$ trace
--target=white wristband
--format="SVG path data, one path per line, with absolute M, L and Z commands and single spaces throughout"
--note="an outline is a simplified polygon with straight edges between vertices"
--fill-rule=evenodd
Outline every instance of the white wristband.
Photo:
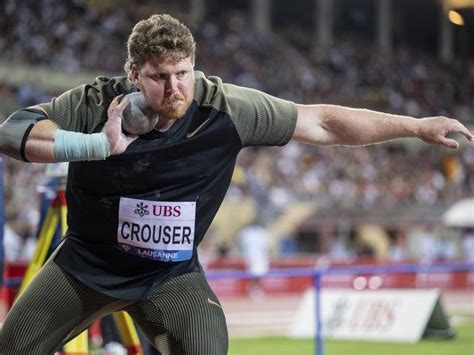
M 54 145 L 54 154 L 57 162 L 103 160 L 110 156 L 110 149 L 109 142 L 106 135 L 103 132 L 91 134 L 85 134 L 83 133 L 66 131 L 58 129 L 55 134 Z

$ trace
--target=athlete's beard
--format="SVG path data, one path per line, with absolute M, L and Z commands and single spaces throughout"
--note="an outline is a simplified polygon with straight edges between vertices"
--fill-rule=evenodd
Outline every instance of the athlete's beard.
M 190 105 L 190 102 L 186 102 L 186 99 L 181 93 L 177 92 L 165 99 L 162 104 L 165 106 L 158 111 L 159 115 L 164 118 L 170 120 L 175 120 L 180 118 L 184 116 L 186 112 Z M 175 102 L 179 102 L 180 103 L 177 107 L 167 106 Z

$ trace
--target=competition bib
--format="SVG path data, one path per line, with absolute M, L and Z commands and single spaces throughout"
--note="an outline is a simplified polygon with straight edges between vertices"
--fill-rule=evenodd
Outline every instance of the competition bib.
M 143 257 L 166 262 L 174 262 L 186 260 L 192 258 L 193 248 L 196 207 L 196 202 L 175 202 L 151 201 L 126 198 L 120 198 L 118 233 L 117 238 L 119 247 L 126 252 Z

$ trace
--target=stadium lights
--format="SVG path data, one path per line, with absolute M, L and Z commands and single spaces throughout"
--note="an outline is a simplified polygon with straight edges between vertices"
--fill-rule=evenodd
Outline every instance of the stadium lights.
M 453 9 L 470 8 L 474 7 L 474 0 L 443 0 L 444 5 L 445 7 Z
M 450 21 L 451 22 L 456 25 L 461 26 L 465 25 L 464 24 L 464 19 L 460 13 L 456 11 L 452 10 L 451 9 L 448 13 L 448 17 Z

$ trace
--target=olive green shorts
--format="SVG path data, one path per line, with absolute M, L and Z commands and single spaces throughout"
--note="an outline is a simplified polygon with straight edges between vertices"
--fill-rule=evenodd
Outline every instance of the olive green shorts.
M 89 326 L 94 321 L 108 314 L 121 310 L 127 311 L 149 340 L 162 355 L 226 355 L 228 347 L 228 337 L 225 316 L 217 298 L 209 286 L 203 273 L 195 272 L 182 275 L 169 280 L 146 300 L 124 300 L 116 299 L 93 290 L 68 274 L 50 259 L 38 273 L 22 295 L 14 304 L 7 316 L 0 334 L 0 354 L 5 355 L 27 354 L 32 355 L 47 355 L 59 350 L 66 343 Z

